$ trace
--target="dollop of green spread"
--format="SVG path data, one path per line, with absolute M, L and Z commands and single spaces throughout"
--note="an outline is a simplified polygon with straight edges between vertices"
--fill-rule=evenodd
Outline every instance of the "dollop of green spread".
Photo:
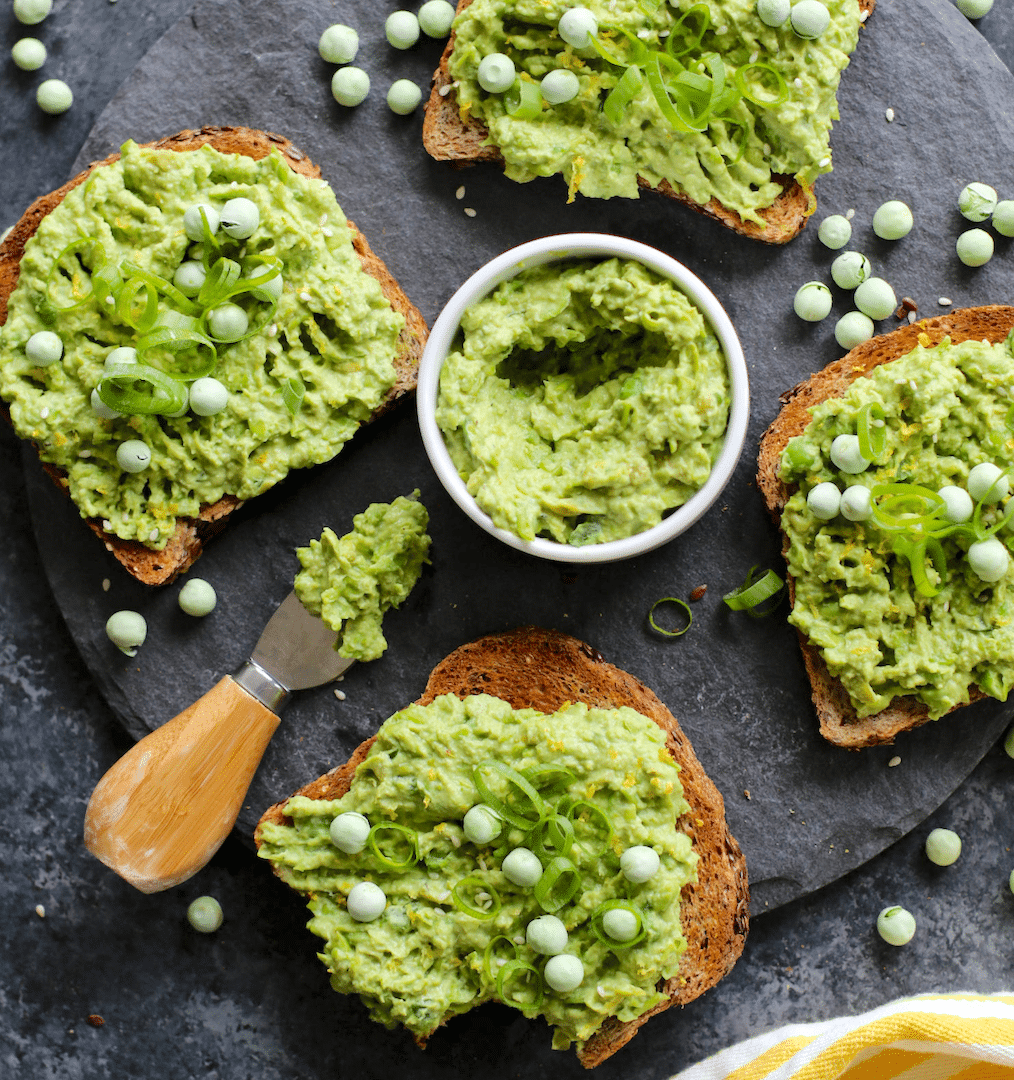
M 570 855 L 581 876 L 581 890 L 556 913 L 570 932 L 566 951 L 581 958 L 586 973 L 582 984 L 570 992 L 547 991 L 541 1007 L 517 1006 L 528 1016 L 542 1014 L 555 1029 L 554 1047 L 585 1042 L 609 1016 L 632 1021 L 664 999 L 658 982 L 675 976 L 686 944 L 680 925 L 680 890 L 696 878 L 697 853 L 676 823 L 688 809 L 663 730 L 633 709 L 602 710 L 571 703 L 550 716 L 531 709 L 515 710 L 497 697 L 444 695 L 428 706 L 412 705 L 385 722 L 345 796 L 332 802 L 293 797 L 284 808 L 292 823 L 262 826 L 260 853 L 292 887 L 309 896 L 310 929 L 327 942 L 320 955 L 338 992 L 359 994 L 373 1018 L 389 1027 L 401 1022 L 417 1036 L 429 1036 L 443 1020 L 496 997 L 497 959 L 487 965 L 485 954 L 491 939 L 503 936 L 517 945 L 519 958 L 541 970 L 544 960 L 525 943 L 526 924 L 544 913 L 532 890 L 514 885 L 499 869 L 505 850 L 524 843 L 525 833 L 512 827 L 488 845 L 478 846 L 463 837 L 462 817 L 480 798 L 472 776 L 476 766 L 493 759 L 520 771 L 547 764 L 568 769 L 574 779 L 553 798 L 591 801 L 611 821 L 612 839 L 605 851 L 594 815 L 575 815 L 575 842 Z M 392 822 L 415 831 L 418 861 L 403 870 L 387 868 L 368 847 L 356 855 L 346 855 L 331 843 L 328 826 L 334 817 L 348 810 L 364 814 L 372 824 Z M 589 917 L 602 902 L 614 898 L 629 898 L 643 913 L 647 937 L 630 948 L 609 948 L 592 932 Z M 452 904 L 452 889 L 464 879 L 476 877 L 500 896 L 502 903 L 494 918 L 477 918 Z M 387 908 L 375 922 L 357 923 L 344 906 L 351 887 L 364 879 L 377 883 L 387 896 Z M 629 883 L 619 870 L 619 854 L 633 845 L 648 845 L 661 855 L 661 870 L 644 884 Z
M 442 367 L 436 417 L 457 470 L 480 507 L 498 525 L 528 540 L 540 535 L 576 545 L 603 542 L 636 534 L 659 523 L 666 512 L 685 503 L 706 481 L 724 442 L 730 396 L 727 362 L 717 338 L 698 308 L 671 282 L 635 261 L 611 259 L 548 264 L 525 270 L 465 312 L 456 346 Z
M 339 538 L 329 527 L 324 529 L 321 538 L 295 551 L 303 569 L 296 575 L 294 586 L 298 598 L 311 614 L 318 616 L 341 636 L 335 646 L 341 656 L 364 661 L 378 658 L 388 647 L 380 626 L 385 612 L 402 604 L 419 578 L 431 542 L 426 530 L 429 518 L 425 507 L 417 501 L 418 489 L 410 499 L 399 495 L 391 504 L 375 503 L 353 518 L 353 530 Z
M 838 119 L 836 95 L 841 73 L 857 43 L 860 12 L 857 0 L 826 0 L 832 23 L 817 40 L 803 40 L 786 24 L 778 29 L 766 26 L 757 16 L 755 0 L 707 0 L 708 28 L 696 45 L 699 15 L 675 24 L 693 5 L 690 0 L 652 5 L 641 0 L 581 0 L 596 16 L 602 41 L 617 59 L 632 58 L 631 47 L 620 31 L 626 31 L 652 50 L 665 50 L 671 32 L 680 40 L 673 48 L 692 76 L 708 72 L 702 63 L 711 53 L 721 57 L 730 86 L 741 68 L 749 84 L 760 83 L 753 96 L 773 98 L 771 73 L 749 65 L 764 64 L 776 71 L 788 91 L 782 103 L 764 108 L 744 98 L 701 131 L 677 131 L 664 116 L 646 78 L 616 124 L 607 119 L 601 106 L 627 69 L 604 60 L 593 48 L 576 49 L 562 41 L 556 29 L 561 15 L 573 5 L 564 0 L 475 0 L 455 19 L 455 40 L 449 68 L 463 120 L 479 119 L 506 161 L 506 174 L 518 182 L 562 172 L 571 190 L 595 197 L 638 197 L 638 176 L 657 187 L 663 180 L 701 205 L 713 198 L 745 219 L 759 222 L 758 210 L 770 205 L 784 189 L 777 176 L 792 176 L 805 188 L 831 167 L 829 137 L 832 121 Z M 503 94 L 489 94 L 477 84 L 477 70 L 483 56 L 502 51 L 514 61 L 521 79 L 539 82 L 546 73 L 558 67 L 576 72 L 581 86 L 577 97 L 563 105 L 546 105 L 534 120 L 517 120 L 507 113 Z
M 345 219 L 328 184 L 296 174 L 277 151 L 258 162 L 243 155 L 224 155 L 209 147 L 183 152 L 140 147 L 128 141 L 118 162 L 96 170 L 44 218 L 26 248 L 0 339 L 0 390 L 19 436 L 35 441 L 42 458 L 67 473 L 70 495 L 84 517 L 101 519 L 107 532 L 159 549 L 165 545 L 181 516 L 193 517 L 227 493 L 244 500 L 264 492 L 292 470 L 330 460 L 379 404 L 395 380 L 394 358 L 404 318 L 390 307 L 377 280 L 363 271 Z M 98 417 L 89 398 L 102 375 L 105 357 L 116 347 L 137 345 L 136 331 L 94 300 L 54 314 L 49 296 L 84 300 L 98 249 L 112 265 L 123 260 L 170 283 L 179 264 L 196 253 L 183 228 L 183 212 L 198 201 L 217 207 L 238 196 L 252 200 L 260 210 L 260 225 L 249 239 L 232 243 L 220 232 L 226 254 L 238 261 L 251 256 L 280 259 L 284 290 L 269 324 L 261 332 L 232 345 L 219 345 L 215 376 L 229 391 L 228 407 L 216 415 Z M 37 368 L 25 355 L 25 342 L 40 329 L 56 331 L 64 345 L 62 362 Z M 141 439 L 152 449 L 151 465 L 141 473 L 125 473 L 116 462 L 117 446 L 129 439 Z M 233 300 L 247 308 L 252 328 L 271 305 L 246 293 Z M 289 412 L 282 390 L 295 378 L 306 390 L 297 411 Z M 72 257 L 63 254 L 80 237 L 98 242 Z M 160 294 L 159 311 L 172 305 Z
M 833 481 L 842 489 L 850 485 L 904 482 L 936 490 L 946 485 L 965 487 L 969 471 L 980 462 L 993 462 L 1003 470 L 1014 467 L 1014 433 L 1010 426 L 1014 364 L 1010 339 L 1000 344 L 976 341 L 924 345 L 854 381 L 845 395 L 814 406 L 806 433 L 790 440 L 781 459 L 781 479 L 800 485 L 784 507 L 781 524 L 789 540 L 788 568 L 795 581 L 795 600 L 790 620 L 819 650 L 831 673 L 842 681 L 860 718 L 880 712 L 897 696 L 911 696 L 926 704 L 933 719 L 968 701 L 972 683 L 989 695 L 1004 701 L 1014 681 L 1014 565 L 1001 580 L 987 584 L 972 571 L 965 556 L 971 540 L 959 533 L 941 540 L 947 562 L 944 575 L 928 562 L 927 575 L 939 591 L 929 598 L 916 590 L 908 560 L 893 554 L 893 537 L 870 522 L 850 522 L 841 516 L 821 522 L 807 509 L 806 495 L 818 482 Z M 856 432 L 857 414 L 866 402 L 878 402 L 886 415 L 886 447 L 877 464 L 856 475 L 841 474 L 829 461 L 830 444 L 837 435 Z M 984 524 L 997 520 L 997 508 L 985 509 Z

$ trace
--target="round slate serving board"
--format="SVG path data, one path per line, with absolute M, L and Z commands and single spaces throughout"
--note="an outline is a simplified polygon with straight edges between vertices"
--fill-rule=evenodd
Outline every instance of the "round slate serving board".
M 411 403 L 366 429 L 329 465 L 294 476 L 241 510 L 192 571 L 214 583 L 221 602 L 207 620 L 191 620 L 175 604 L 180 584 L 152 591 L 131 580 L 76 519 L 76 513 L 26 454 L 34 526 L 55 595 L 84 658 L 116 715 L 136 738 L 175 715 L 246 658 L 298 567 L 292 551 L 329 526 L 342 534 L 365 505 L 419 488 L 432 517 L 432 564 L 404 607 L 384 622 L 391 648 L 380 661 L 354 666 L 342 682 L 343 702 L 327 686 L 294 699 L 254 781 L 238 825 L 247 837 L 263 809 L 342 760 L 390 714 L 419 695 L 432 666 L 458 645 L 486 633 L 530 623 L 572 632 L 651 686 L 676 713 L 725 799 L 729 823 L 748 858 L 755 914 L 812 891 L 873 856 L 931 813 L 974 767 L 1006 723 L 1004 706 L 988 701 L 902 737 L 896 747 L 851 753 L 826 745 L 819 736 L 794 633 L 781 617 L 759 622 L 728 611 L 720 601 L 754 563 L 780 567 L 778 540 L 753 483 L 756 441 L 778 410 L 778 395 L 838 355 L 831 319 L 813 327 L 791 315 L 792 293 L 805 280 L 828 277 L 830 256 L 812 227 L 784 249 L 758 245 L 659 197 L 567 204 L 558 177 L 517 186 L 491 166 L 459 171 L 430 159 L 420 146 L 421 115 L 395 117 L 383 102 L 390 81 L 407 76 L 426 86 L 442 44 L 425 40 L 405 54 L 385 44 L 381 14 L 366 0 L 346 0 L 339 11 L 321 0 L 203 0 L 147 54 L 100 117 L 76 164 L 103 157 L 127 137 L 142 141 L 205 124 L 244 124 L 283 133 L 320 165 L 344 207 L 430 322 L 466 275 L 504 249 L 534 237 L 569 230 L 613 231 L 655 245 L 684 262 L 714 289 L 739 329 L 751 373 L 753 414 L 746 450 L 731 484 L 714 509 L 685 536 L 648 556 L 613 566 L 572 571 L 510 551 L 473 526 L 444 494 L 425 460 Z M 963 223 L 954 205 L 962 184 L 975 178 L 1005 189 L 1014 142 L 1014 80 L 970 24 L 945 0 L 901 0 L 880 7 L 865 30 L 839 92 L 842 119 L 833 132 L 834 173 L 817 181 L 817 217 L 855 207 L 854 243 L 923 315 L 938 314 L 940 296 L 962 306 L 1011 300 L 1009 242 L 1000 242 L 994 262 L 974 272 L 959 265 L 952 250 Z M 338 18 L 360 28 L 360 63 L 372 76 L 374 90 L 363 107 L 344 111 L 329 98 L 330 68 L 315 53 L 319 32 Z M 675 641 L 661 640 L 646 627 L 646 611 L 661 596 L 685 596 L 706 583 L 690 632 Z M 121 656 L 104 637 L 104 620 L 122 606 L 138 609 L 148 618 L 149 639 L 133 661 Z M 903 198 L 915 211 L 916 229 L 897 245 L 877 240 L 869 229 L 873 210 L 887 198 Z M 835 317 L 849 309 L 848 297 L 836 290 Z

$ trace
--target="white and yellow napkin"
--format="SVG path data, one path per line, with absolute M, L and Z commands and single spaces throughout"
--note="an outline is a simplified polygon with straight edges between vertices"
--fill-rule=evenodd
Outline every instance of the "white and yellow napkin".
M 897 1000 L 864 1014 L 816 1023 L 792 1025 L 740 1043 L 680 1072 L 673 1080 L 1014 1080 L 1014 994 L 931 994 Z

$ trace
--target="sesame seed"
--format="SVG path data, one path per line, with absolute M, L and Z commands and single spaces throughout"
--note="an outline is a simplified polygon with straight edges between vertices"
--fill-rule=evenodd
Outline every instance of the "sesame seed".
M 300 299 L 305 303 L 310 302 L 311 298 L 310 294 L 304 291 L 300 293 Z
M 476 216 L 477 212 L 476 210 L 470 207 L 466 207 L 464 210 L 465 215 L 473 219 Z
M 459 200 L 463 199 L 466 190 L 463 184 L 456 189 L 455 194 L 455 199 Z
M 40 419 L 46 419 L 49 414 L 49 407 L 43 407 L 40 411 Z
M 856 212 L 854 208 L 849 208 L 846 212 L 845 216 L 847 220 L 851 221 L 854 217 Z
M 326 226 L 321 229 L 322 234 L 326 237 L 331 237 L 334 235 L 333 230 L 328 226 Z
M 78 457 L 82 459 L 86 459 L 91 457 L 91 451 L 87 449 L 84 449 L 78 452 Z
M 794 80 L 794 84 L 797 89 L 802 89 L 803 85 L 803 80 L 797 76 Z
M 456 848 L 460 847 L 461 841 L 457 836 L 452 834 L 450 838 L 452 845 Z
M 112 525 L 111 521 L 107 519 L 103 519 L 102 525 L 104 531 L 109 532 L 112 530 Z
M 346 693 L 339 689 L 334 689 L 334 696 L 339 700 L 346 700 Z
M 650 37 L 650 30 L 646 29 L 639 30 L 636 35 L 639 39 L 644 40 L 648 40 Z
M 870 14 L 868 10 L 861 12 L 859 21 L 862 23 L 866 22 Z
M 487 868 L 483 858 L 480 857 L 476 860 L 481 870 L 485 871 Z
M 759 56 L 759 52 L 756 50 L 751 53 L 749 60 L 749 63 L 753 64 L 758 60 Z
M 771 152 L 771 147 L 769 143 L 765 142 L 763 145 L 763 151 L 765 156 L 769 156 Z
M 895 767 L 901 763 L 901 757 L 896 755 L 890 759 L 888 763 L 888 767 Z
M 277 324 L 272 323 L 267 329 L 268 336 L 273 337 L 277 334 Z
M 830 156 L 826 156 L 819 161 L 819 166 L 823 168 L 831 164 L 831 160 Z
M 450 85 L 444 85 L 439 89 L 438 94 L 442 97 L 446 97 L 450 93 L 451 87 Z
M 605 999 L 608 995 L 606 989 L 601 985 L 597 985 L 597 993 L 599 997 Z
M 318 222 L 322 226 L 327 224 L 328 220 L 328 214 L 323 214 Z
M 728 26 L 724 25 L 717 28 L 716 32 L 721 35 L 728 32 Z
M 893 108 L 888 108 L 885 113 L 885 117 L 888 122 L 892 122 L 895 118 L 895 113 Z
M 109 578 L 105 578 L 102 582 L 102 587 L 103 591 L 108 592 L 111 586 L 111 582 Z
M 159 531 L 157 528 L 153 528 L 149 534 L 149 541 L 153 542 L 157 540 L 159 536 Z
M 238 182 L 234 180 L 234 181 L 231 182 L 230 187 L 233 188 L 238 188 Z
M 35 912 L 39 918 L 44 918 L 46 913 L 43 904 L 38 904 L 35 908 Z
M 954 303 L 951 298 L 942 296 L 938 300 L 938 305 L 943 307 L 944 306 L 950 306 Z
M 525 935 L 519 934 L 514 936 L 512 940 L 516 944 L 520 945 L 525 944 Z
M 909 311 L 907 317 L 909 323 L 911 324 L 915 322 L 917 318 L 917 312 L 913 311 Z

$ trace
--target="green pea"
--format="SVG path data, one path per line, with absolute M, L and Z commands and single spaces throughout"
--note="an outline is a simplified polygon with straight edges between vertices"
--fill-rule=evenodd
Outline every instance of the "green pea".
M 49 15 L 52 8 L 52 0 L 13 0 L 12 10 L 15 17 L 20 23 L 27 25 L 34 25 L 40 23 Z
M 961 853 L 961 841 L 959 835 L 950 830 L 938 828 L 931 831 L 927 837 L 925 844 L 926 854 L 930 861 L 939 866 L 948 866 L 956 862 Z
M 958 238 L 956 244 L 956 252 L 960 261 L 967 266 L 972 267 L 982 266 L 992 258 L 994 251 L 994 242 L 992 236 L 983 229 L 971 229 L 962 233 Z
M 399 115 L 407 115 L 414 111 L 421 101 L 422 93 L 417 84 L 407 79 L 399 79 L 392 84 L 387 95 L 387 104 L 392 111 Z
M 55 115 L 68 111 L 73 102 L 73 94 L 69 86 L 63 81 L 56 79 L 48 79 L 40 84 L 36 93 L 37 104 L 46 114 Z
M 346 64 L 355 59 L 359 45 L 359 38 L 357 32 L 352 28 L 342 24 L 334 24 L 326 29 L 321 35 L 318 45 L 318 52 L 322 59 L 329 63 L 338 64 Z
M 455 16 L 455 7 L 447 0 L 429 0 L 420 7 L 418 14 L 419 25 L 423 33 L 432 38 L 444 38 L 449 35 Z
M 47 57 L 47 51 L 44 44 L 36 38 L 22 38 L 12 47 L 11 54 L 13 61 L 20 70 L 33 71 L 38 69 L 44 64 Z
M 349 66 L 341 68 L 334 75 L 331 82 L 331 90 L 333 98 L 340 104 L 347 107 L 354 107 L 360 105 L 368 95 L 370 87 L 370 80 L 368 74 L 361 68 Z
M 223 920 L 223 913 L 220 903 L 212 896 L 202 896 L 194 900 L 187 909 L 187 918 L 191 926 L 196 930 L 202 933 L 213 933 L 221 927 Z
M 195 617 L 202 617 L 208 615 L 215 607 L 217 603 L 217 596 L 215 590 L 211 584 L 202 578 L 191 578 L 184 585 L 179 594 L 178 601 L 180 608 L 186 613 Z
M 877 930 L 883 940 L 889 944 L 900 947 L 908 943 L 914 935 L 916 928 L 916 921 L 910 912 L 900 906 L 890 906 L 884 908 L 879 914 L 877 920 Z

